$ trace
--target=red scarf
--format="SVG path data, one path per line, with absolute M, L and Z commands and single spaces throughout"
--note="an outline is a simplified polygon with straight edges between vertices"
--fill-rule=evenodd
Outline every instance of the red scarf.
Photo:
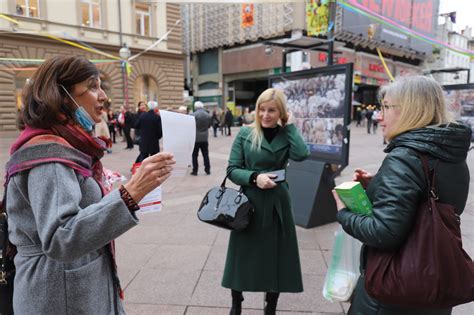
M 55 135 L 64 139 L 72 146 L 76 149 L 87 155 L 91 158 L 92 164 L 91 170 L 93 175 L 92 176 L 101 188 L 104 195 L 106 194 L 103 178 L 103 167 L 100 161 L 104 154 L 105 145 L 102 140 L 93 137 L 82 129 L 80 126 L 68 124 L 69 125 L 56 125 L 51 127 L 51 129 L 40 129 L 28 126 L 22 131 L 20 135 L 10 148 L 10 155 L 14 153 L 30 140 L 37 136 L 44 135 Z

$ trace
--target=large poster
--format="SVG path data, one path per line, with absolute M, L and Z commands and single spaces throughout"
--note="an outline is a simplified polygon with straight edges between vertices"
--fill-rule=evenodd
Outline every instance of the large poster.
M 295 118 L 295 124 L 301 133 L 311 153 L 311 158 L 337 164 L 347 165 L 348 144 L 349 134 L 346 127 L 349 121 L 352 83 L 352 64 L 346 64 L 315 69 L 306 71 L 295 72 L 285 75 L 270 77 L 270 83 L 272 87 L 283 90 L 288 100 L 288 109 Z
M 473 131 L 473 138 L 474 136 L 474 84 L 462 84 L 460 85 L 450 85 L 444 86 L 446 99 L 446 104 L 449 110 L 453 115 L 455 119 L 463 122 L 471 126 L 471 128 Z M 472 137 L 470 141 L 474 140 Z

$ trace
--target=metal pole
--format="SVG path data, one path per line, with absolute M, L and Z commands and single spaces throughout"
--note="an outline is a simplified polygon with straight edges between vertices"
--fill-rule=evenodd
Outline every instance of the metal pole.
M 282 60 L 281 73 L 285 73 L 286 71 L 287 56 L 287 52 L 286 49 L 283 49 L 282 52 Z
M 334 44 L 334 32 L 335 22 L 336 8 L 336 4 L 334 0 L 330 0 L 329 3 L 329 16 L 328 27 L 330 24 L 331 28 L 328 31 L 327 38 L 329 43 L 328 44 L 328 48 L 327 65 L 329 66 L 333 64 Z
M 470 82 L 470 69 L 467 69 L 467 84 L 471 83 Z
M 123 105 L 127 110 L 129 106 L 128 89 L 128 77 L 125 62 L 121 63 L 122 80 L 123 90 L 122 88 L 124 103 Z M 121 20 L 122 22 L 121 13 L 121 0 L 117 0 L 118 4 L 118 8 L 119 20 L 118 18 L 119 26 L 119 37 L 120 47 L 123 47 L 122 25 Z

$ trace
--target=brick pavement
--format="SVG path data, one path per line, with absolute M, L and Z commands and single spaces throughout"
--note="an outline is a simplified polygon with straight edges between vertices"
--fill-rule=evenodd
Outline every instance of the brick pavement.
M 118 239 L 117 246 L 119 270 L 126 295 L 125 306 L 128 314 L 185 314 L 189 315 L 200 314 L 210 315 L 227 314 L 231 300 L 229 291 L 220 286 L 224 263 L 228 236 L 228 232 L 200 223 L 196 217 L 196 211 L 203 195 L 210 187 L 219 184 L 223 177 L 233 137 L 210 137 L 211 176 L 204 175 L 201 157 L 199 177 L 189 176 L 183 178 L 171 179 L 163 186 L 163 210 L 159 213 L 142 215 L 138 226 Z M 305 292 L 298 294 L 282 294 L 278 306 L 278 314 L 284 315 L 297 314 L 345 314 L 348 308 L 348 303 L 331 303 L 323 299 L 321 292 L 327 265 L 331 255 L 332 237 L 337 224 L 333 223 L 311 229 L 297 228 Z M 349 165 L 336 180 L 336 184 L 351 179 L 353 168 L 362 167 L 375 173 L 384 156 L 381 135 L 368 135 L 363 127 L 352 130 Z M 104 159 L 104 165 L 129 177 L 131 164 L 138 154 L 138 148 L 124 151 L 125 143 L 121 142 L 113 146 L 113 154 L 108 154 Z M 474 186 L 471 179 L 469 200 L 462 218 L 462 226 L 464 246 L 470 255 L 474 256 Z M 243 314 L 262 314 L 264 301 L 262 293 L 246 293 Z M 3 166 L 8 156 L 7 150 L 17 133 L 12 132 L 1 132 L 0 137 L 0 162 Z M 455 308 L 453 315 L 463 315 L 474 314 L 474 302 Z M 470 152 L 468 159 L 469 170 L 474 174 L 474 157 Z M 233 128 L 233 135 L 237 134 L 238 128 Z M 0 174 L 3 177 L 3 168 Z

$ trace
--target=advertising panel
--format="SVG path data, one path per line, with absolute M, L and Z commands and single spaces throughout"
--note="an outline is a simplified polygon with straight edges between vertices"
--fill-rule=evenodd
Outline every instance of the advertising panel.
M 391 21 L 431 37 L 435 37 L 439 4 L 439 0 L 346 0 L 347 3 L 354 5 L 362 6 L 374 13 L 378 14 Z M 397 48 L 410 48 L 418 52 L 424 52 L 430 54 L 432 49 L 431 45 L 420 40 L 409 36 L 397 30 L 397 28 L 388 26 L 350 10 L 343 8 L 342 27 L 342 31 L 361 36 L 367 39 L 372 38 L 378 41 L 392 44 Z
M 346 128 L 350 121 L 350 106 L 352 95 L 352 64 L 344 64 L 296 72 L 270 77 L 270 86 L 283 90 L 288 100 L 288 109 L 295 118 L 295 124 L 301 133 L 311 153 L 310 159 L 343 165 L 348 165 L 349 132 Z

